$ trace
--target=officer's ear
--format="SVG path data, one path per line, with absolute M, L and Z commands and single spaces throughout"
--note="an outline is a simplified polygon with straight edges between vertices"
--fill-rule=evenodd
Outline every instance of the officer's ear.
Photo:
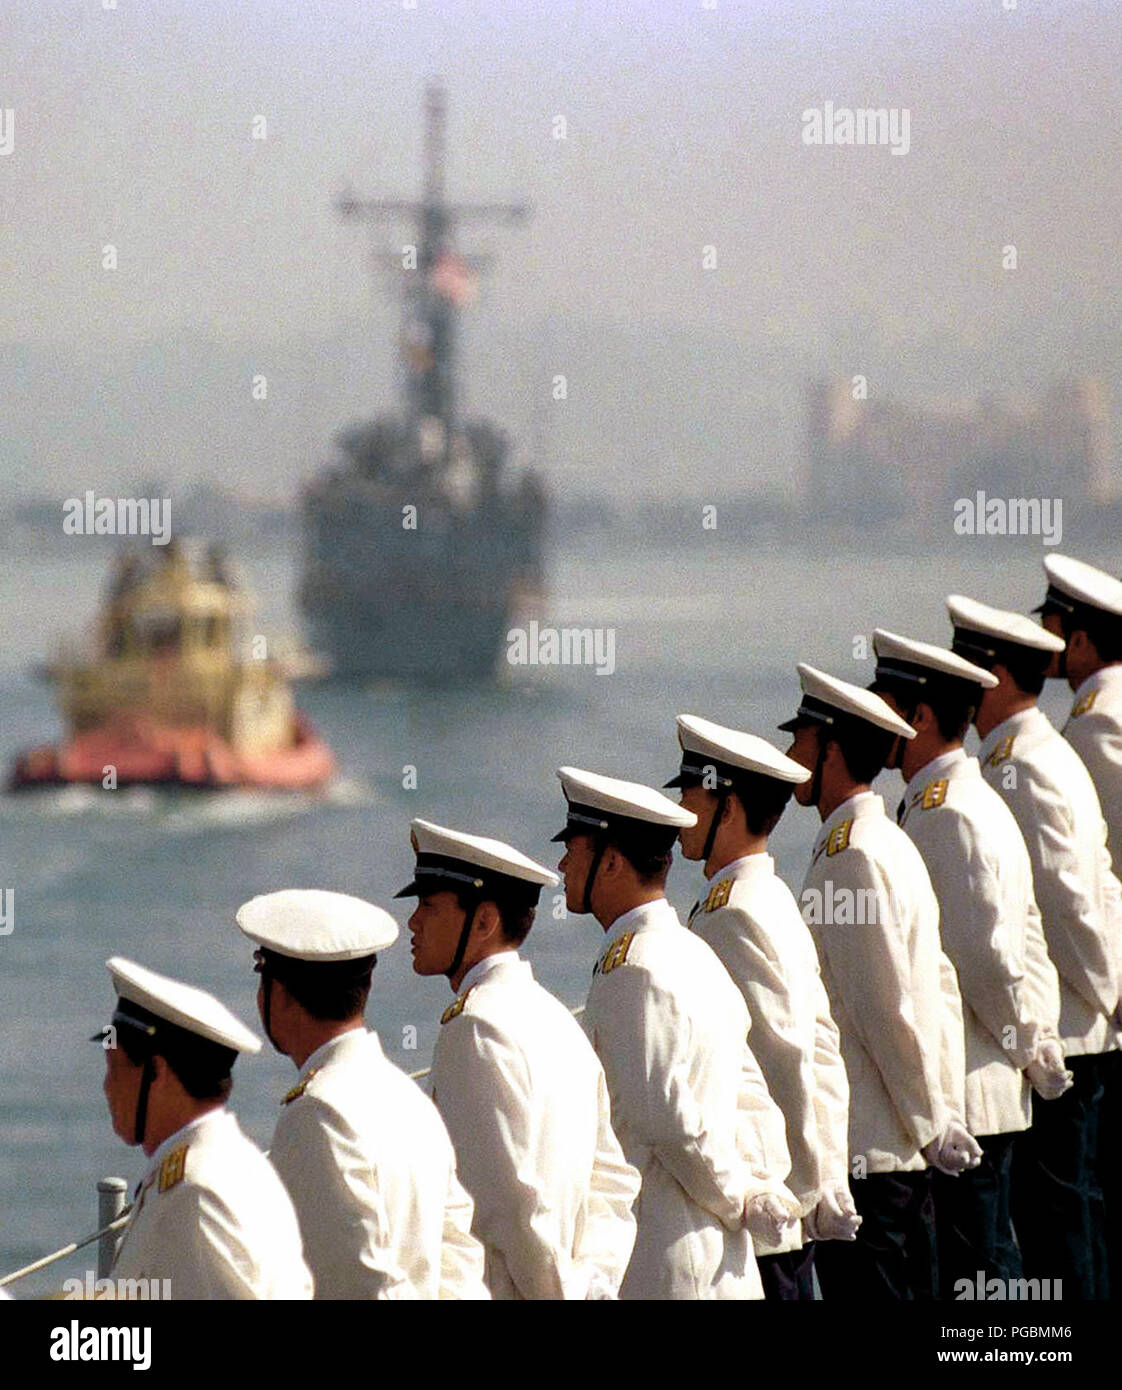
M 920 702 L 916 707 L 909 721 L 919 734 L 926 733 L 937 726 L 937 719 L 930 705 Z
M 484 943 L 489 944 L 502 934 L 502 924 L 501 915 L 497 906 L 493 901 L 485 900 L 478 906 L 472 929 L 472 936 Z

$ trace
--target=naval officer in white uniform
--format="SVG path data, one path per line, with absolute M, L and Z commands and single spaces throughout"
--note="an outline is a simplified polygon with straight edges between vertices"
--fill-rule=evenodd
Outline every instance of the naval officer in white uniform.
M 295 1204 L 318 1299 L 485 1299 L 482 1248 L 471 1234 L 472 1202 L 457 1179 L 453 1148 L 439 1114 L 418 1086 L 386 1058 L 376 1033 L 366 1029 L 364 1015 L 376 954 L 395 942 L 398 924 L 380 907 L 349 895 L 318 890 L 285 890 L 256 897 L 237 910 L 237 926 L 257 945 L 258 1007 L 267 1036 L 300 1069 L 296 1085 L 285 1095 L 269 1154 Z
M 457 999 L 443 1012 L 431 1073 L 432 1094 L 455 1144 L 461 1178 L 475 1202 L 474 1230 L 486 1250 L 486 1278 L 494 1298 L 509 1299 L 615 1299 L 632 1252 L 636 1227 L 632 1207 L 639 1191 L 639 1175 L 626 1160 L 612 1127 L 606 1080 L 592 1046 L 567 1008 L 535 981 L 531 966 L 518 952 L 531 928 L 541 889 L 557 885 L 558 876 L 505 843 L 416 820 L 411 825 L 416 864 L 413 880 L 396 896 L 416 895 L 420 902 L 409 920 L 415 971 L 421 975 L 446 975 Z
M 937 1172 L 934 1176 L 940 1281 L 943 1296 L 949 1298 L 959 1279 L 1022 1277 L 1011 1214 L 1011 1171 L 1015 1137 L 1031 1124 L 1031 1082 L 1043 1098 L 1057 1099 L 1071 1084 L 1056 1030 L 1058 981 L 1048 958 L 1033 890 L 1031 864 L 1018 824 L 998 794 L 983 780 L 977 760 L 966 756 L 962 743 L 986 689 L 996 687 L 997 677 L 950 651 L 877 628 L 873 640 L 877 660 L 874 690 L 917 731 L 914 740 L 899 742 L 889 765 L 898 768 L 906 784 L 896 819 L 924 857 L 940 907 L 942 944 L 957 971 L 962 996 L 966 1053 L 966 1117 L 969 1130 L 980 1142 L 984 1155 L 979 1167 L 952 1178 Z M 1033 975 L 1043 961 L 1053 977 L 1043 991 L 1034 986 Z
M 569 807 L 566 824 L 556 837 L 567 846 L 560 863 L 569 911 L 595 915 L 608 939 L 595 966 L 584 1019 L 607 1076 L 614 1125 L 627 1157 L 641 1173 L 636 1246 L 620 1293 L 623 1299 L 760 1299 L 764 1294 L 751 1243 L 753 1233 L 778 1242 L 800 1209 L 783 1182 L 790 1168 L 782 1114 L 772 1101 L 747 1041 L 749 1021 L 744 1001 L 710 947 L 684 928 L 664 895 L 672 847 L 681 828 L 694 826 L 697 817 L 650 788 L 565 766 L 558 771 Z
M 749 1042 L 772 1097 L 783 1112 L 792 1165 L 786 1184 L 800 1204 L 799 1218 L 776 1249 L 757 1239 L 755 1248 L 766 1299 L 778 1301 L 813 1300 L 814 1239 L 854 1239 L 860 1223 L 848 1185 L 848 1082 L 814 944 L 791 891 L 776 873 L 766 840 L 782 815 L 795 786 L 809 780 L 811 774 L 762 739 L 692 715 L 678 715 L 677 730 L 682 753 L 680 772 L 665 785 L 681 787 L 681 805 L 698 816 L 697 824 L 678 833 L 684 858 L 702 862 L 708 889 L 689 916 L 688 927 L 711 946 L 744 996 L 751 1022 Z
M 110 1025 L 95 1037 L 106 1048 L 105 1092 L 115 1132 L 127 1143 L 141 1146 L 151 1163 L 137 1193 L 112 1271 L 119 1295 L 184 1299 L 311 1299 L 312 1280 L 302 1255 L 300 1232 L 290 1199 L 266 1157 L 244 1134 L 224 1104 L 232 1088 L 231 1069 L 239 1052 L 258 1053 L 261 1042 L 210 994 L 168 978 L 119 956 L 106 962 L 118 997 Z
M 802 664 L 798 665 L 803 697 L 795 717 L 780 726 L 796 735 L 788 754 L 813 773 L 794 793 L 799 804 L 816 807 L 822 820 L 801 894 L 803 916 L 814 936 L 850 1085 L 850 1184 L 863 1224 L 854 1243 L 828 1242 L 815 1255 L 824 1298 L 930 1300 L 938 1289 L 931 1176 L 927 1164 L 952 1174 L 977 1165 L 982 1151 L 965 1126 L 965 1054 L 961 1000 L 953 967 L 941 949 L 938 905 L 923 860 L 907 836 L 885 815 L 883 800 L 870 789 L 898 738 L 913 739 L 915 732 L 876 695 Z
M 1081 758 L 1093 780 L 1107 824 L 1107 845 L 1115 875 L 1122 873 L 1122 581 L 1073 557 L 1050 555 L 1043 561 L 1049 584 L 1041 611 L 1043 626 L 1066 642 L 1046 674 L 1066 679 L 1075 696 L 1062 733 Z M 1100 1152 L 1107 1159 L 1100 1166 L 1107 1220 L 1106 1230 L 1112 1293 L 1122 1294 L 1122 1164 L 1112 1157 L 1122 1151 L 1122 1049 L 1102 1058 L 1104 1093 L 1100 1114 Z M 1122 981 L 1122 921 L 1113 933 Z
M 1102 1056 L 1118 1047 L 1116 1012 L 1119 1000 L 1116 906 L 1120 890 L 1105 847 L 1106 828 L 1092 779 L 1074 750 L 1036 705 L 1052 658 L 1063 650 L 1064 642 L 1022 614 L 998 609 L 958 595 L 948 599 L 956 652 L 993 673 L 998 684 L 985 692 L 976 717 L 982 774 L 1007 803 L 1022 831 L 1033 867 L 1034 886 L 1049 952 L 1061 980 L 1061 1038 L 1075 1085 L 1060 1100 L 1033 1104 L 1033 1125 L 1016 1143 L 1013 1164 L 1013 1216 L 1027 1277 L 1062 1279 L 1066 1297 L 1097 1299 L 1109 1296 L 1103 1196 L 1098 1174 L 1099 1109 L 1103 1091 Z

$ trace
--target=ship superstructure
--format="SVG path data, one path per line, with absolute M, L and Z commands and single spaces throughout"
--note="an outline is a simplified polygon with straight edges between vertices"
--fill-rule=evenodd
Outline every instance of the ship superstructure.
M 472 297 L 482 258 L 458 255 L 453 245 L 454 231 L 464 223 L 523 221 L 530 211 L 524 204 L 448 203 L 444 185 L 445 98 L 438 87 L 426 93 L 425 182 L 421 200 L 341 198 L 336 206 L 345 219 L 365 220 L 414 219 L 415 239 L 395 261 L 403 282 L 400 360 L 403 387 L 399 409 L 339 433 L 337 460 L 306 487 L 303 499 L 304 567 L 299 596 L 312 643 L 341 678 L 394 678 L 446 682 L 486 678 L 493 672 L 507 627 L 522 596 L 539 588 L 544 495 L 532 473 L 512 482 L 507 475 L 508 437 L 490 420 L 462 418 L 456 372 L 457 316 Z

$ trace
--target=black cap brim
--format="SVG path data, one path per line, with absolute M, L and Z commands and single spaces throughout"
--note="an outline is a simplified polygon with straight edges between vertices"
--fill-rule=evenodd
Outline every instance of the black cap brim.
M 550 838 L 550 843 L 566 843 L 571 836 L 576 833 L 571 827 L 567 826 Z
M 414 879 L 402 889 L 397 892 L 392 896 L 396 899 L 412 896 L 420 896 L 420 890 L 416 879 Z
M 683 788 L 696 782 L 698 779 L 689 777 L 687 774 L 679 773 L 669 780 L 662 784 L 663 789 L 676 788 Z
M 778 730 L 793 733 L 813 722 L 807 719 L 803 716 L 796 716 L 776 726 Z

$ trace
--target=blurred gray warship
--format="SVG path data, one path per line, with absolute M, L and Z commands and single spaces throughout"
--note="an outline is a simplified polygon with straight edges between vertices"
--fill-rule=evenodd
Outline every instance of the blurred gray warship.
M 425 184 L 421 201 L 338 199 L 336 206 L 344 218 L 368 220 L 405 215 L 417 218 L 415 269 L 399 254 L 391 258 L 405 283 L 400 351 L 404 388 L 401 410 L 346 429 L 335 436 L 340 458 L 305 487 L 302 500 L 303 568 L 299 597 L 312 646 L 329 661 L 331 676 L 343 679 L 395 679 L 439 684 L 488 679 L 493 673 L 511 621 L 524 601 L 540 590 L 545 496 L 535 474 L 512 481 L 504 471 L 509 441 L 488 419 L 460 420 L 455 369 L 456 325 L 461 307 L 471 299 L 475 273 L 485 259 L 459 256 L 452 250 L 453 231 L 460 222 L 494 220 L 517 223 L 529 213 L 525 205 L 449 204 L 444 197 L 444 96 L 439 87 L 426 91 Z

